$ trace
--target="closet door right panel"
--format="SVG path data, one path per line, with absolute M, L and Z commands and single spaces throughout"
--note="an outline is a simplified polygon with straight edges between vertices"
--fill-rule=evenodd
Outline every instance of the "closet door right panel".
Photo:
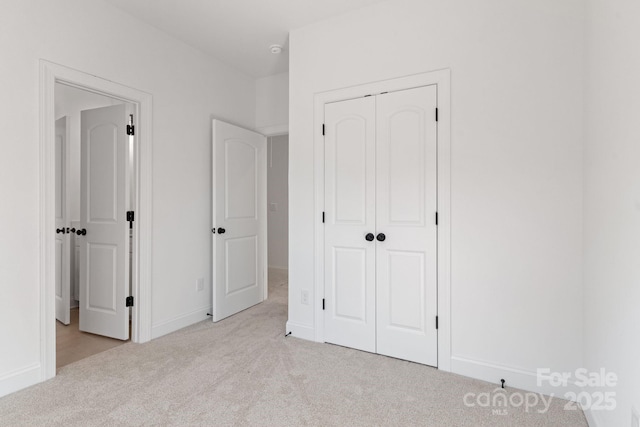
M 437 312 L 437 229 L 435 225 L 437 177 L 437 124 L 436 120 L 437 86 L 428 86 L 419 88 L 389 93 L 377 96 L 376 203 L 376 229 L 379 237 L 376 247 L 376 285 L 377 353 L 437 367 L 437 332 L 435 323 Z

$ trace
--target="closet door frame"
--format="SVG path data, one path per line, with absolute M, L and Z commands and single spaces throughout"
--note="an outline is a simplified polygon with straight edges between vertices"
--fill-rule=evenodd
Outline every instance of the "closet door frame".
M 451 194 L 451 164 L 450 69 L 435 71 L 328 91 L 316 94 L 314 98 L 314 151 L 315 167 L 314 198 L 315 202 L 314 253 L 314 319 L 315 341 L 324 343 L 324 311 L 322 305 L 324 294 L 324 226 L 322 218 L 325 207 L 324 171 L 325 166 L 323 126 L 324 122 L 324 105 L 328 103 L 408 89 L 431 85 L 437 85 L 438 124 L 437 145 L 437 196 L 438 218 L 437 268 L 438 316 L 438 369 L 451 372 L 451 278 L 450 242 L 451 234 L 450 205 Z

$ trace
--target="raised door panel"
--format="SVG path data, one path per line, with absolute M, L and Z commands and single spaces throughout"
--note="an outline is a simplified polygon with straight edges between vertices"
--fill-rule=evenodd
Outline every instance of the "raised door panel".
M 225 220 L 240 219 L 257 219 L 258 193 L 258 152 L 255 146 L 241 140 L 233 139 L 225 141 L 225 163 L 224 167 L 225 175 Z
M 353 115 L 344 118 L 335 124 L 333 131 L 335 139 L 332 160 L 334 166 L 330 169 L 332 186 L 332 204 L 335 224 L 350 224 L 365 225 L 367 220 L 367 150 L 372 148 L 367 146 L 367 118 L 357 115 Z
M 65 221 L 66 200 L 65 175 L 66 175 L 65 148 L 64 135 L 58 134 L 55 138 L 55 215 L 56 221 Z
M 55 245 L 55 263 L 56 261 L 55 270 L 55 292 L 56 300 L 62 300 L 63 294 L 63 288 L 62 284 L 63 280 L 62 278 L 63 272 L 63 265 L 62 261 L 63 257 L 63 240 L 60 238 L 56 238 Z
M 399 329 L 421 333 L 424 332 L 425 324 L 424 308 L 425 304 L 425 252 L 389 251 L 387 255 L 389 284 L 387 295 L 381 295 L 381 304 L 387 302 L 389 315 L 389 328 Z
M 362 249 L 346 248 L 340 248 L 334 247 L 332 262 L 334 266 L 334 272 L 332 280 L 333 298 L 334 304 L 331 304 L 331 314 L 333 318 L 352 322 L 361 323 L 366 325 L 367 320 L 367 273 L 366 250 Z
M 104 222 L 117 223 L 118 199 L 117 201 L 118 179 L 117 161 L 118 153 L 118 129 L 116 125 L 111 123 L 105 123 L 89 129 L 87 133 L 87 163 L 86 163 L 88 178 L 87 184 L 88 188 L 86 201 L 87 205 L 87 223 Z
M 425 221 L 425 162 L 424 129 L 425 111 L 420 108 L 408 106 L 388 117 L 388 138 L 394 143 L 386 145 L 386 153 L 380 153 L 383 157 L 379 162 L 387 164 L 387 196 L 388 224 L 401 225 L 423 225 Z
M 225 241 L 226 249 L 225 254 L 226 266 L 225 270 L 226 274 L 226 282 L 225 284 L 226 296 L 231 296 L 239 292 L 248 291 L 258 287 L 258 236 L 255 235 L 228 239 Z
M 116 245 L 93 243 L 87 244 L 88 272 L 87 270 L 88 282 L 86 300 L 86 307 L 90 310 L 105 312 L 111 314 L 115 314 L 117 310 L 116 300 L 118 279 L 117 269 L 118 259 L 118 248 Z

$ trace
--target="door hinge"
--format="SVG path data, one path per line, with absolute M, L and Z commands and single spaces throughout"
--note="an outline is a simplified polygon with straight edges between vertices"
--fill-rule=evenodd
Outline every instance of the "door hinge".
M 322 127 L 322 134 L 324 137 L 325 133 L 325 124 L 323 124 Z
M 126 298 L 126 307 L 133 307 L 134 305 L 134 298 L 133 296 L 129 296 L 127 297 Z
M 435 212 L 435 225 L 438 225 L 438 212 Z
M 325 223 L 325 213 L 323 210 L 322 215 L 322 223 Z
M 325 300 L 323 297 L 322 302 L 322 310 L 325 310 Z
M 439 110 L 437 107 L 435 110 L 435 119 L 437 123 L 439 119 Z
M 435 326 L 437 330 L 439 325 L 438 322 L 439 324 L 438 320 L 438 316 L 436 316 Z
M 135 135 L 135 127 L 133 123 L 133 115 L 130 115 L 129 118 L 129 122 L 126 129 L 127 131 L 127 135 Z
M 126 221 L 128 221 L 131 229 L 133 228 L 134 216 L 134 211 L 127 211 L 126 216 Z

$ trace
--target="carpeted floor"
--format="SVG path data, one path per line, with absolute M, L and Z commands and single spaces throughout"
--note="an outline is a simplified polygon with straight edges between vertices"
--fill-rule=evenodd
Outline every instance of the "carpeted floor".
M 477 396 L 481 393 L 500 394 L 495 385 L 443 372 L 421 365 L 326 344 L 319 344 L 284 336 L 287 288 L 286 279 L 271 282 L 268 301 L 216 324 L 206 321 L 142 345 L 128 343 L 64 367 L 54 379 L 0 399 L 0 426 L 43 425 L 87 426 L 104 425 L 318 426 L 587 426 L 582 411 L 564 411 L 565 400 L 553 400 L 547 413 L 537 413 L 545 407 L 542 403 L 526 412 L 524 406 L 493 407 L 467 406 L 464 402 L 465 395 Z M 518 390 L 508 390 L 506 398 Z M 478 401 L 467 397 L 468 404 Z

